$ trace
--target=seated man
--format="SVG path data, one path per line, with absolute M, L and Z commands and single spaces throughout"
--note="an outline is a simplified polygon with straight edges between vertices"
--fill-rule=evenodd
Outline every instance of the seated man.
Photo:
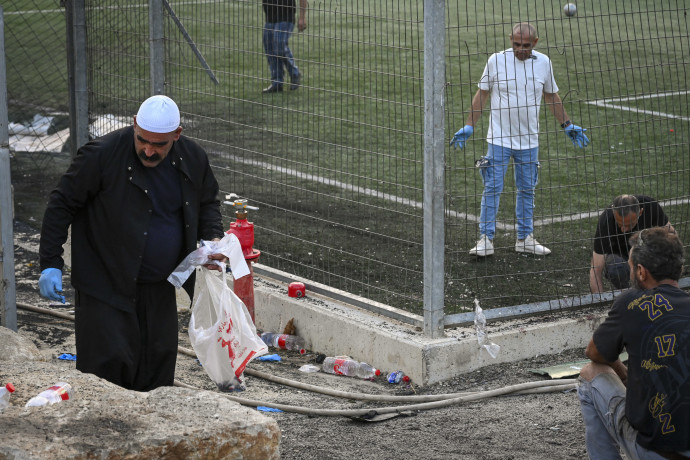
M 630 240 L 632 246 L 629 259 L 633 289 L 624 292 L 615 300 L 605 320 L 595 331 L 586 349 L 586 355 L 593 361 L 581 369 L 578 391 L 585 428 L 586 446 L 590 459 L 621 459 L 619 449 L 623 451 L 627 459 L 690 459 L 690 294 L 680 289 L 678 283 L 684 263 L 683 247 L 676 233 L 657 227 L 636 232 Z M 623 349 L 627 351 L 629 359 L 627 368 L 618 358 Z
M 655 227 L 667 226 L 670 231 L 674 230 L 663 210 L 656 200 L 650 197 L 642 195 L 620 195 L 615 198 L 612 204 L 600 215 L 595 234 L 590 273 L 590 289 L 592 293 L 603 293 L 602 273 L 616 289 L 623 289 L 629 287 L 630 275 L 627 261 L 629 249 L 628 239 L 634 232 L 645 229 Z

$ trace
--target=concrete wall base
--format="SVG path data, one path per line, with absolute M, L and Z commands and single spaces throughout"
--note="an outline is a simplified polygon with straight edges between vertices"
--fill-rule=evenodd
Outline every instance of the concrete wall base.
M 302 279 L 293 279 L 307 284 L 306 297 L 294 298 L 288 296 L 287 283 L 255 274 L 255 312 L 257 329 L 263 331 L 282 331 L 288 321 L 292 318 L 298 334 L 305 339 L 307 349 L 315 353 L 323 353 L 328 356 L 347 355 L 357 360 L 366 362 L 386 372 L 401 370 L 417 383 L 423 385 L 437 383 L 491 364 L 516 361 L 544 354 L 554 354 L 569 349 L 586 347 L 594 329 L 606 316 L 606 307 L 597 307 L 586 310 L 555 312 L 535 318 L 488 323 L 486 330 L 490 341 L 501 347 L 495 359 L 484 348 L 478 345 L 475 327 L 459 327 L 445 330 L 445 337 L 431 340 L 425 336 L 421 327 L 401 322 L 365 309 L 333 300 L 330 296 L 314 293 L 309 290 L 310 283 Z M 183 291 L 178 291 L 178 304 L 186 309 L 191 303 Z M 399 309 L 400 316 L 415 316 Z M 318 288 L 323 293 L 323 284 Z M 387 305 L 387 309 L 397 310 Z

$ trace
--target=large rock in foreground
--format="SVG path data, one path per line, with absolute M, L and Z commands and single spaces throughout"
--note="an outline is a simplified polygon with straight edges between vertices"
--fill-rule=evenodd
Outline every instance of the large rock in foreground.
M 13 383 L 17 389 L 11 396 L 11 405 L 0 414 L 0 460 L 38 459 L 128 459 L 279 459 L 280 430 L 274 420 L 228 399 L 220 393 L 175 387 L 160 388 L 147 393 L 129 391 L 89 374 L 84 374 L 72 368 L 49 362 L 8 360 L 0 365 L 0 384 Z M 29 399 L 58 381 L 70 382 L 74 390 L 73 399 L 50 406 L 27 408 L 23 407 Z M 9 350 L 9 344 L 0 342 L 0 349 Z

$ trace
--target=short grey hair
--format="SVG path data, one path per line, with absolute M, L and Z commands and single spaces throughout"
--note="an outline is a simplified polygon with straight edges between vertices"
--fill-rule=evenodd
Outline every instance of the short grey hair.
M 633 195 L 626 195 L 618 195 L 613 201 L 612 206 L 613 210 L 623 218 L 632 213 L 636 214 L 636 215 L 640 213 L 640 207 L 638 199 Z

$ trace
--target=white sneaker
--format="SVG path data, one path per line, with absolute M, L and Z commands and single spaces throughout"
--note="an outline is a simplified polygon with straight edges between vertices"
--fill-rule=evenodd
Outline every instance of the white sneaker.
M 516 241 L 515 250 L 520 253 L 528 253 L 538 255 L 547 255 L 551 253 L 551 250 L 546 247 L 542 245 L 534 238 L 532 234 L 530 234 L 522 241 L 518 240 Z
M 488 256 L 494 254 L 494 248 L 491 240 L 485 235 L 481 235 L 475 247 L 470 250 L 469 253 L 476 256 L 483 257 Z

